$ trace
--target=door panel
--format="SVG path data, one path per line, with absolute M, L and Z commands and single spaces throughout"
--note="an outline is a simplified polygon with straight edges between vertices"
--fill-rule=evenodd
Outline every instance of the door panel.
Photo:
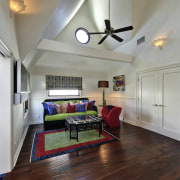
M 153 126 L 157 126 L 157 114 L 158 116 L 157 108 L 159 107 L 155 106 L 157 103 L 157 72 L 147 72 L 149 73 L 144 73 L 140 75 L 139 80 L 139 86 L 140 91 L 139 94 L 140 116 L 140 120 L 142 124 L 143 127 Z
M 160 78 L 160 82 L 161 82 L 160 86 L 160 90 L 162 93 L 162 95 L 160 97 L 160 105 L 164 105 L 162 106 L 160 106 L 159 113 L 160 112 L 159 116 L 162 120 L 161 127 L 165 130 L 167 130 L 173 132 L 180 133 L 180 69 L 178 66 L 177 68 L 173 68 L 164 70 L 162 70 L 159 72 Z

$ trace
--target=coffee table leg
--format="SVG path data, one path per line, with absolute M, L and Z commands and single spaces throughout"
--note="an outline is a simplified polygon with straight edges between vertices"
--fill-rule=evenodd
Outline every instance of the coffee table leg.
M 71 124 L 69 129 L 70 133 L 70 140 L 73 139 L 77 139 L 77 143 L 78 141 L 78 127 L 74 126 L 71 126 Z

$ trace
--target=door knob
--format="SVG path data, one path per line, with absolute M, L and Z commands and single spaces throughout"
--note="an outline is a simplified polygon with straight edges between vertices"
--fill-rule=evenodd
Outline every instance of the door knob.
M 157 104 L 153 104 L 153 106 L 159 106 Z

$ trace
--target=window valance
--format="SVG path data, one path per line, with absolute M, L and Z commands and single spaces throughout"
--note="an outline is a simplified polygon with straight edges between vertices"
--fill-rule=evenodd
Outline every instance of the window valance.
M 46 90 L 50 90 L 67 89 L 75 89 L 82 90 L 82 77 L 76 77 L 60 76 L 46 75 Z

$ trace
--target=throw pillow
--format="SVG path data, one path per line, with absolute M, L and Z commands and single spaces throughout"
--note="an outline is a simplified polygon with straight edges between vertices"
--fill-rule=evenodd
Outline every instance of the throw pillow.
M 77 103 L 72 103 L 74 102 L 70 101 L 70 105 L 75 105 L 75 112 L 77 112 Z
M 56 105 L 49 105 L 48 107 L 49 115 L 53 115 L 58 113 L 57 112 Z
M 61 109 L 62 113 L 67 113 L 67 109 L 68 105 L 67 103 L 63 103 L 59 106 L 61 106 Z
M 88 102 L 92 105 L 89 105 L 89 108 L 91 108 L 87 110 L 93 110 L 94 108 L 95 100 L 90 101 Z
M 89 110 L 88 109 L 88 102 L 86 102 L 85 105 L 85 111 Z
M 92 110 L 93 109 L 93 105 L 90 101 L 89 103 L 88 101 L 87 110 Z
M 77 112 L 86 112 L 85 106 L 86 106 L 85 102 L 84 104 L 77 104 Z
M 80 102 L 76 102 L 76 104 L 83 104 L 83 101 L 78 101 Z
M 57 112 L 58 114 L 61 113 L 61 106 L 58 104 L 56 104 Z
M 72 105 L 68 104 L 67 111 L 67 113 L 73 113 L 77 111 L 75 111 L 76 109 L 76 105 Z
M 49 105 L 53 105 L 53 102 L 45 103 L 47 102 L 42 102 L 44 109 L 45 114 L 48 114 L 49 113 L 48 108 Z
M 87 100 L 83 100 L 84 103 L 86 103 L 86 112 L 88 110 L 92 110 L 93 108 L 91 103 Z

